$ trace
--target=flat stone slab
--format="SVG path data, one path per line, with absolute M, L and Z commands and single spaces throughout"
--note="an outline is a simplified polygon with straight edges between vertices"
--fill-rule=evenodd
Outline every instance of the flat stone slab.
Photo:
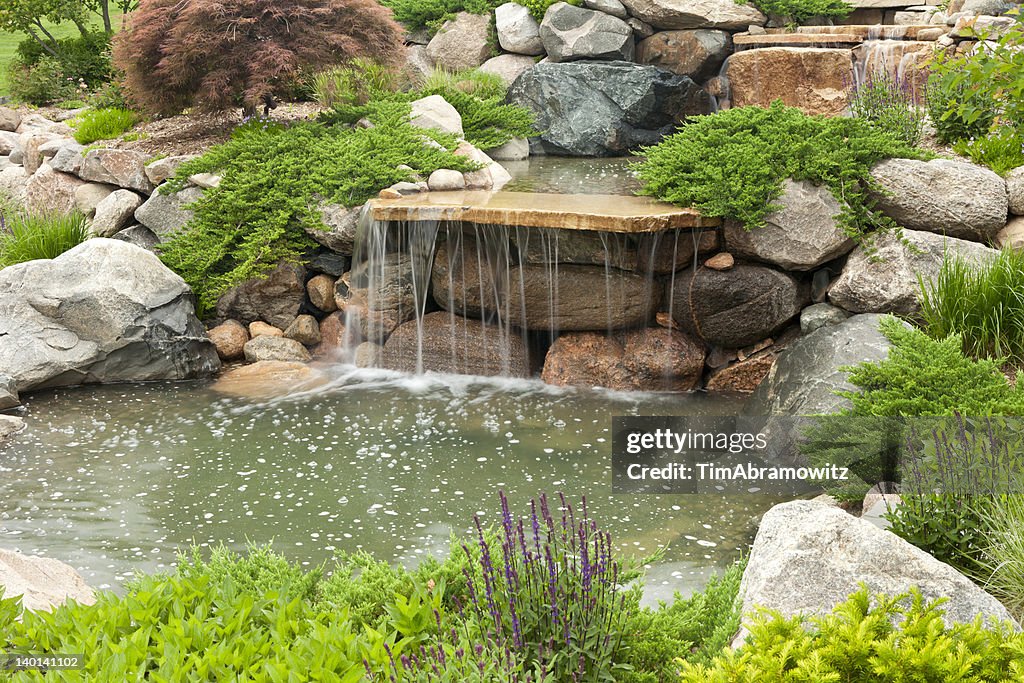
M 649 198 L 626 195 L 589 194 L 585 195 L 514 192 L 465 191 L 461 192 L 433 192 L 393 199 L 371 200 L 371 217 L 383 221 L 418 221 L 441 220 L 486 224 L 624 233 L 647 233 L 678 229 L 712 227 L 720 224 L 720 219 L 703 217 L 696 209 L 683 208 Z

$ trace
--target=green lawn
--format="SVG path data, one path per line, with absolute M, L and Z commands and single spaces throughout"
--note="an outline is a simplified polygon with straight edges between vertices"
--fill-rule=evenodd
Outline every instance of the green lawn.
M 25 34 L 0 32 L 0 96 L 8 95 L 8 66 L 11 60 L 15 55 L 18 44 L 27 37 Z M 78 35 L 78 30 L 72 23 L 68 22 L 57 25 L 44 22 L 49 32 L 56 38 L 72 37 Z M 112 13 L 111 21 L 115 29 L 119 27 L 122 15 L 118 13 Z M 102 27 L 102 20 L 97 16 L 93 16 L 90 25 L 98 27 Z

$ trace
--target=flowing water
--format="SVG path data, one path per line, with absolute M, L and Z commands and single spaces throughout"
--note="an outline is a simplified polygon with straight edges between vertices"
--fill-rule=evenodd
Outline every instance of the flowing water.
M 269 542 L 292 559 L 310 565 L 328 560 L 335 552 L 365 550 L 382 560 L 414 565 L 426 556 L 446 554 L 451 533 L 466 539 L 474 515 L 496 522 L 499 489 L 506 491 L 519 513 L 526 514 L 531 496 L 562 491 L 575 500 L 585 494 L 594 517 L 607 525 L 622 552 L 639 557 L 664 547 L 666 556 L 651 569 L 647 585 L 650 599 L 701 586 L 709 572 L 734 560 L 753 537 L 756 517 L 777 501 L 761 496 L 615 496 L 610 493 L 610 428 L 612 415 L 722 414 L 737 411 L 737 403 L 693 395 L 622 394 L 555 389 L 534 381 L 430 375 L 415 377 L 337 367 L 331 384 L 314 392 L 271 400 L 226 398 L 197 383 L 82 387 L 29 396 L 25 417 L 30 427 L 0 451 L 0 536 L 5 547 L 58 558 L 78 568 L 91 585 L 118 588 L 133 571 L 159 571 L 174 565 L 178 548 L 221 543 L 241 550 L 247 541 Z

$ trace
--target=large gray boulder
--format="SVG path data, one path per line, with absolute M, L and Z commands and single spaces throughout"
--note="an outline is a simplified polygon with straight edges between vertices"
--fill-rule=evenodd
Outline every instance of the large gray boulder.
M 920 310 L 920 291 L 919 276 L 929 283 L 937 277 L 946 256 L 955 254 L 974 264 L 981 264 L 989 261 L 997 255 L 997 251 L 978 243 L 925 232 L 904 230 L 903 236 L 888 234 L 875 237 L 869 248 L 858 246 L 850 255 L 841 275 L 830 287 L 828 297 L 832 303 L 851 312 L 913 314 Z
M 22 118 L 18 112 L 10 108 L 0 106 L 0 131 L 9 132 L 13 132 L 17 130 L 20 125 Z
M 136 211 L 142 203 L 142 199 L 137 193 L 124 189 L 120 189 L 111 193 L 97 204 L 91 227 L 93 234 L 102 237 L 111 237 L 122 230 L 131 225 Z
M 767 216 L 765 226 L 748 230 L 736 221 L 727 221 L 723 230 L 727 250 L 737 255 L 772 264 L 787 270 L 807 271 L 851 251 L 855 245 L 854 240 L 839 227 L 836 220 L 842 208 L 827 186 L 817 186 L 810 182 L 787 179 L 784 184 L 782 196 L 775 202 L 782 207 Z
M 540 63 L 520 76 L 508 91 L 509 102 L 529 108 L 536 116 L 536 129 L 543 131 L 539 140 L 548 153 L 578 156 L 617 156 L 643 145 L 655 144 L 686 116 L 709 113 L 711 106 L 708 94 L 689 78 L 655 67 L 622 62 L 577 61 L 568 63 Z
M 622 20 L 602 12 L 570 5 L 560 1 L 549 8 L 540 26 L 540 35 L 550 62 L 564 62 L 583 59 L 617 60 L 632 61 L 635 50 L 632 28 Z
M 13 378 L 5 375 L 0 375 L 0 410 L 4 410 L 20 405 L 20 400 L 16 384 Z
M 696 29 L 659 32 L 643 40 L 637 47 L 637 62 L 654 65 L 681 75 L 686 75 L 699 82 L 703 82 L 718 73 L 722 64 L 732 51 L 732 42 L 729 32 L 709 29 Z
M 688 270 L 675 276 L 672 315 L 676 322 L 685 330 L 713 345 L 733 349 L 753 344 L 773 335 L 798 315 L 801 309 L 810 302 L 809 288 L 791 275 L 767 267 L 750 264 L 739 264 L 727 271 L 719 271 L 703 267 Z
M 19 203 L 24 202 L 28 184 L 30 177 L 21 165 L 11 165 L 0 170 L 0 191 L 11 199 Z
M 109 149 L 94 149 L 86 153 L 83 159 L 79 175 L 83 180 L 111 184 L 130 189 L 149 195 L 154 188 L 145 171 L 145 165 L 149 157 L 143 153 L 131 150 Z
M 857 388 L 848 381 L 848 374 L 843 368 L 865 362 L 886 360 L 891 344 L 878 329 L 882 316 L 871 314 L 854 316 L 840 323 L 821 327 L 794 342 L 780 355 L 772 369 L 745 406 L 744 411 L 747 415 L 790 416 L 829 414 L 851 407 L 849 400 L 836 395 L 836 391 L 853 391 Z
M 959 572 L 894 534 L 821 501 L 800 500 L 777 505 L 763 516 L 738 593 L 745 617 L 762 608 L 776 610 L 786 617 L 798 615 L 819 616 L 827 614 L 865 584 L 871 594 L 901 595 L 916 587 L 926 600 L 947 599 L 941 608 L 947 625 L 969 623 L 979 616 L 986 620 L 1015 623 L 1003 605 Z
M 530 56 L 536 56 L 544 54 L 544 48 L 540 33 L 540 27 L 527 8 L 516 3 L 509 2 L 499 6 L 495 10 L 495 22 L 499 43 L 502 49 L 511 53 Z
M 453 20 L 446 21 L 427 46 L 426 54 L 434 64 L 452 72 L 456 72 L 479 67 L 491 54 L 491 48 L 489 44 L 490 30 L 490 15 L 459 12 Z
M 162 191 L 156 192 L 143 203 L 135 212 L 135 220 L 149 229 L 160 238 L 167 238 L 185 226 L 193 217 L 193 211 L 186 207 L 202 198 L 204 190 L 194 186 L 188 186 L 178 192 L 172 193 Z
M 19 391 L 85 383 L 197 378 L 214 373 L 220 366 L 214 346 L 205 337 L 203 327 L 195 315 L 193 294 L 183 280 L 164 266 L 154 254 L 122 241 L 93 238 L 52 260 L 38 260 L 11 266 L 0 271 L 0 352 L 0 374 L 13 378 Z
M 768 19 L 751 4 L 741 4 L 731 0 L 622 0 L 630 14 L 659 29 L 716 28 L 730 30 L 743 30 L 752 25 L 764 25 Z
M 535 65 L 535 59 L 527 55 L 506 53 L 487 60 L 478 70 L 482 72 L 493 74 L 502 79 L 506 86 L 510 86 L 523 73 Z
M 23 607 L 27 610 L 36 611 L 48 611 L 69 599 L 84 604 L 92 604 L 96 601 L 93 592 L 86 584 L 78 572 L 71 567 L 55 559 L 28 555 L 0 548 L 0 584 L 4 589 L 4 597 L 9 599 L 20 595 Z
M 987 242 L 1006 224 L 1008 209 L 1007 182 L 990 170 L 964 161 L 945 159 L 935 159 L 927 162 L 907 159 L 889 159 L 878 164 L 871 170 L 872 177 L 885 194 L 875 194 L 878 208 L 906 228 L 944 234 L 955 238 Z
M 519 331 L 453 315 L 441 310 L 424 315 L 421 323 L 410 321 L 400 325 L 388 338 L 378 359 L 381 367 L 413 373 L 426 371 L 487 376 L 530 377 L 531 371 L 527 348 L 522 335 Z
M 336 253 L 349 255 L 353 253 L 359 218 L 364 207 L 348 208 L 340 205 L 323 203 L 318 207 L 323 225 L 303 225 L 304 231 L 318 243 Z
M 303 265 L 282 262 L 264 278 L 258 278 L 248 281 L 229 290 L 217 301 L 216 310 L 218 318 L 237 320 L 247 325 L 252 322 L 261 320 L 281 329 L 286 329 L 296 318 L 306 295 L 306 271 Z

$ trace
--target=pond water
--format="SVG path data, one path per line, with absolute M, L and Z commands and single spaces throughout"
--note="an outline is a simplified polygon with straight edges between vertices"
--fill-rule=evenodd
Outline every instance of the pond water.
M 526 160 L 514 162 L 501 162 L 512 175 L 512 180 L 502 188 L 507 191 L 567 194 L 634 194 L 641 188 L 641 184 L 629 167 L 640 157 L 587 158 L 548 156 L 534 156 Z
M 411 377 L 334 365 L 330 384 L 307 393 L 274 399 L 224 397 L 202 383 L 94 386 L 29 395 L 24 413 L 29 428 L 0 450 L 0 535 L 4 546 L 58 558 L 78 568 L 92 586 L 118 588 L 134 570 L 155 571 L 172 567 L 179 547 L 222 543 L 241 550 L 247 541 L 272 542 L 290 558 L 310 565 L 327 560 L 337 551 L 365 550 L 382 560 L 413 565 L 428 555 L 445 555 L 452 532 L 466 539 L 476 514 L 486 522 L 498 520 L 498 490 L 506 491 L 518 513 L 526 514 L 531 496 L 562 491 L 573 501 L 586 494 L 593 517 L 603 523 L 624 553 L 640 557 L 664 546 L 666 555 L 648 573 L 649 600 L 700 587 L 710 572 L 733 561 L 753 538 L 757 517 L 776 501 L 764 496 L 617 496 L 610 493 L 610 431 L 612 415 L 734 414 L 737 403 L 698 395 L 632 394 L 556 389 L 533 380 L 502 380 L 436 375 Z

